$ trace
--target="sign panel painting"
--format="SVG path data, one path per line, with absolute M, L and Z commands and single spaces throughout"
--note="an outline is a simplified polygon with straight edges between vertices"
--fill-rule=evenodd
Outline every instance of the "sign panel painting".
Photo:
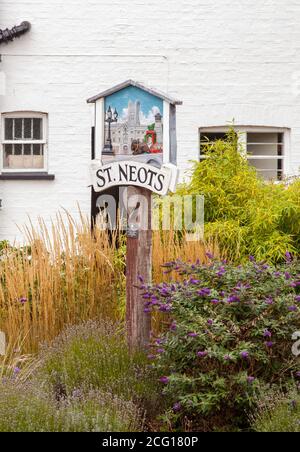
M 116 92 L 105 98 L 105 142 L 103 156 L 104 162 L 107 158 L 137 160 L 143 162 L 149 161 L 149 157 L 153 156 L 157 160 L 162 163 L 163 159 L 163 111 L 164 105 L 163 100 L 148 92 L 134 86 L 129 86 Z

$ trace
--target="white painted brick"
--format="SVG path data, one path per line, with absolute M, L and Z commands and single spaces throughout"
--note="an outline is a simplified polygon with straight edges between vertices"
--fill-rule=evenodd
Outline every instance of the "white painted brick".
M 197 159 L 199 147 L 199 127 L 225 125 L 234 118 L 237 124 L 274 126 L 291 128 L 291 159 L 287 172 L 295 172 L 300 165 L 300 33 L 299 29 L 300 1 L 266 0 L 177 0 L 173 2 L 169 0 L 112 0 L 108 2 L 103 0 L 52 0 L 48 2 L 40 0 L 0 0 L 0 27 L 4 28 L 28 19 L 32 24 L 32 31 L 21 39 L 0 48 L 1 59 L 0 70 L 5 72 L 7 84 L 6 95 L 0 97 L 0 112 L 19 110 L 37 110 L 49 113 L 49 172 L 56 174 L 55 182 L 0 182 L 0 196 L 3 200 L 3 209 L 0 213 L 0 239 L 20 237 L 16 224 L 24 224 L 28 213 L 34 220 L 40 215 L 48 219 L 62 206 L 75 214 L 78 201 L 83 211 L 90 213 L 90 195 L 86 174 L 90 159 L 90 108 L 86 103 L 87 98 L 115 84 L 130 78 L 149 84 L 183 100 L 185 105 L 178 108 L 178 134 L 179 164 L 183 170 L 187 168 L 189 160 Z

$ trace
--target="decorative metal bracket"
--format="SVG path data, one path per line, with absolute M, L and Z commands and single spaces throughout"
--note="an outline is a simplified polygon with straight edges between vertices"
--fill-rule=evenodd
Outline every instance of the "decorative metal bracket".
M 18 26 L 15 26 L 11 29 L 6 29 L 4 30 L 0 29 L 0 45 L 4 43 L 8 43 L 8 42 L 20 37 L 31 29 L 31 25 L 29 22 L 25 21 Z

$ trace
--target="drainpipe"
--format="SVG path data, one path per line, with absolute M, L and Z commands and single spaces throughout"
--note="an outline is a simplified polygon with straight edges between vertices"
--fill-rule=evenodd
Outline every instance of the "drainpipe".
M 7 42 L 12 41 L 16 38 L 18 38 L 30 30 L 31 26 L 30 22 L 24 21 L 19 26 L 15 26 L 11 29 L 6 29 L 4 30 L 0 29 L 0 45 L 4 43 L 9 43 Z

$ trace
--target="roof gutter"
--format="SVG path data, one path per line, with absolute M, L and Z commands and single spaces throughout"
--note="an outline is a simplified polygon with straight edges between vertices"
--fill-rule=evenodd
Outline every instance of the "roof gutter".
M 15 26 L 11 29 L 6 29 L 4 30 L 0 29 L 0 45 L 8 42 L 20 37 L 31 29 L 31 25 L 29 22 L 25 21 L 18 26 Z

